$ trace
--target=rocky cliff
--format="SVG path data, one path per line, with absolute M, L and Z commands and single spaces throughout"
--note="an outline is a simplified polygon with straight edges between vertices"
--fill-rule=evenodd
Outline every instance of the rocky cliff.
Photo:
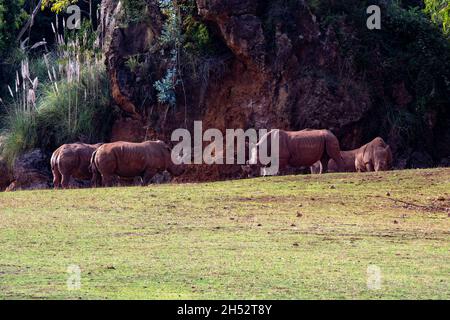
M 182 86 L 177 86 L 177 107 L 169 110 L 157 101 L 153 83 L 162 77 L 170 62 L 163 50 L 156 50 L 166 16 L 161 11 L 156 0 L 146 0 L 148 19 L 127 25 L 118 24 L 121 3 L 113 0 L 104 0 L 102 6 L 103 33 L 102 38 L 114 101 L 123 112 L 113 129 L 113 140 L 141 140 L 152 136 L 168 140 L 173 128 L 186 127 L 191 128 L 194 120 L 203 120 L 205 128 L 276 128 L 296 130 L 306 128 L 329 128 L 339 137 L 343 149 L 356 148 L 379 134 L 394 147 L 398 167 L 435 165 L 450 155 L 450 139 L 448 101 L 443 102 L 440 108 L 430 109 L 420 114 L 423 136 L 409 140 L 408 133 L 392 125 L 395 115 L 414 107 L 417 97 L 414 79 L 402 79 L 403 74 L 389 75 L 389 69 L 384 67 L 388 58 L 381 47 L 368 48 L 367 59 L 372 59 L 363 69 L 357 60 L 362 58 L 358 46 L 364 45 L 361 35 L 380 32 L 365 29 L 342 11 L 332 23 L 324 22 L 328 17 L 320 16 L 320 10 L 303 1 L 222 0 L 196 0 L 195 5 L 195 18 L 205 24 L 224 50 L 201 63 L 208 64 L 208 80 L 201 82 L 189 81 L 187 76 Z M 126 63 L 132 57 L 145 57 L 142 63 L 132 72 Z M 419 39 L 405 39 L 394 45 L 400 49 Z M 210 169 L 218 171 L 208 177 L 220 178 L 226 169 Z M 365 21 L 365 11 L 359 11 L 361 21 Z M 397 37 L 390 34 L 389 39 Z

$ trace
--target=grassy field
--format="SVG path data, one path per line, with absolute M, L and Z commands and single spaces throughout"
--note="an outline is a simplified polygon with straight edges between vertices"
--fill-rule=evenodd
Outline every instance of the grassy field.
M 450 298 L 450 169 L 436 169 L 367 174 L 331 174 L 319 176 L 287 176 L 201 184 L 167 185 L 131 188 L 91 189 L 60 191 L 37 191 L 0 194 L 0 298 L 115 299 L 196 299 L 200 298 L 311 299 L 425 299 Z M 81 269 L 81 290 L 67 290 L 68 265 L 78 265 Z M 381 275 L 378 290 L 368 288 L 368 266 L 379 268 Z

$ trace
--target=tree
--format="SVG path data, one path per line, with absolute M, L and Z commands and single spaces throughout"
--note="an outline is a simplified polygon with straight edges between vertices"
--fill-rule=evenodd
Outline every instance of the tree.
M 59 13 L 61 12 L 69 6 L 69 5 L 74 4 L 78 2 L 78 0 L 43 0 L 42 5 L 42 9 L 44 9 L 46 7 L 50 7 L 53 12 Z
M 6 54 L 13 45 L 12 44 L 16 42 L 16 35 L 22 24 L 26 20 L 28 16 L 23 8 L 24 6 L 25 0 L 0 0 L 0 57 L 4 56 L 5 52 Z
M 438 25 L 442 27 L 443 32 L 445 35 L 450 37 L 450 4 L 448 0 L 424 0 L 425 6 L 424 11 L 431 16 L 432 21 Z

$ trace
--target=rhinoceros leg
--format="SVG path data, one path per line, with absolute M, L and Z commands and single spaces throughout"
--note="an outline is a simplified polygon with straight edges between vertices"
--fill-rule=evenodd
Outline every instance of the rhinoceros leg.
M 92 170 L 91 187 L 96 188 L 101 187 L 102 183 L 101 177 L 100 173 L 96 170 Z
M 147 169 L 144 174 L 142 180 L 142 186 L 148 186 L 151 180 L 155 175 L 157 172 L 157 170 L 153 169 Z
M 318 161 L 310 167 L 310 173 L 313 174 L 322 174 L 323 169 L 321 161 Z
M 61 178 L 62 178 L 60 173 L 58 169 L 56 168 L 52 168 L 53 178 L 54 189 L 62 188 L 61 187 Z
M 344 166 L 340 150 L 340 147 L 338 139 L 330 132 L 329 131 L 325 141 L 326 145 L 326 153 L 328 157 L 328 159 L 333 159 L 336 163 L 338 170 L 338 171 L 342 171 L 344 167 Z M 327 172 L 328 164 L 328 160 L 321 163 L 325 166 L 323 172 Z
M 366 163 L 366 171 L 369 172 L 373 172 L 375 171 L 374 168 L 373 164 L 371 162 L 367 162 L 369 163 Z
M 319 171 L 319 174 L 328 173 L 328 163 L 329 159 L 325 159 L 321 160 L 322 165 L 322 169 L 320 173 Z
M 61 185 L 63 189 L 68 189 L 70 186 L 70 175 L 66 174 L 62 174 L 62 176 Z
M 108 175 L 104 174 L 103 176 L 102 174 L 102 181 L 104 186 L 107 187 L 113 187 L 115 184 L 115 179 L 113 175 Z

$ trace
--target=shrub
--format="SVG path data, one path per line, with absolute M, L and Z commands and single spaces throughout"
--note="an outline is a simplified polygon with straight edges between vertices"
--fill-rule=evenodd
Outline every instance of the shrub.
M 26 0 L 0 0 L 0 58 L 2 58 L 7 50 L 11 48 L 11 43 L 16 43 L 16 34 L 19 29 L 28 16 L 23 7 Z
M 15 158 L 25 151 L 34 148 L 40 148 L 47 152 L 51 152 L 63 143 L 79 141 L 88 142 L 95 142 L 107 140 L 112 124 L 113 114 L 110 104 L 109 84 L 104 64 L 99 56 L 91 49 L 86 49 L 88 37 L 82 36 L 69 41 L 62 41 L 53 51 L 31 60 L 26 59 L 22 64 L 21 72 L 18 72 L 15 85 L 9 89 L 10 95 L 9 101 L 5 101 L 7 114 L 3 120 L 6 136 L 2 152 L 8 163 L 12 164 Z
M 175 66 L 174 68 L 168 69 L 164 78 L 155 82 L 154 86 L 158 93 L 157 94 L 158 101 L 163 104 L 166 104 L 172 107 L 176 107 L 176 95 L 175 88 L 178 82 L 176 75 L 177 71 Z
M 81 69 L 79 81 L 75 82 L 71 82 L 66 79 L 61 80 L 57 82 L 57 91 L 52 86 L 47 86 L 44 91 L 38 107 L 38 111 L 36 115 L 36 123 L 37 135 L 40 147 L 47 150 L 51 150 L 64 143 L 71 141 L 81 141 L 90 142 L 105 141 L 111 127 L 112 111 L 110 107 L 109 84 L 104 67 L 95 64 L 92 68 L 85 66 Z
M 9 61 L 11 56 L 13 57 L 21 53 L 20 49 L 16 49 L 18 42 L 16 38 L 21 26 L 28 16 L 23 8 L 25 1 L 23 0 L 0 0 L 0 84 L 2 84 L 0 88 L 0 95 L 4 95 L 6 86 L 3 84 L 9 82 L 12 73 L 9 67 Z
M 448 0 L 424 0 L 425 5 L 424 12 L 430 15 L 433 22 L 442 28 L 443 32 L 446 36 L 450 38 L 450 5 Z
M 35 119 L 31 116 L 17 110 L 13 110 L 3 119 L 5 127 L 7 128 L 6 136 L 1 146 L 1 152 L 5 160 L 11 168 L 15 159 L 27 150 L 34 148 L 37 142 Z
M 127 25 L 142 22 L 147 18 L 147 5 L 145 0 L 122 0 L 123 4 L 123 18 L 122 16 L 123 21 L 122 22 Z

